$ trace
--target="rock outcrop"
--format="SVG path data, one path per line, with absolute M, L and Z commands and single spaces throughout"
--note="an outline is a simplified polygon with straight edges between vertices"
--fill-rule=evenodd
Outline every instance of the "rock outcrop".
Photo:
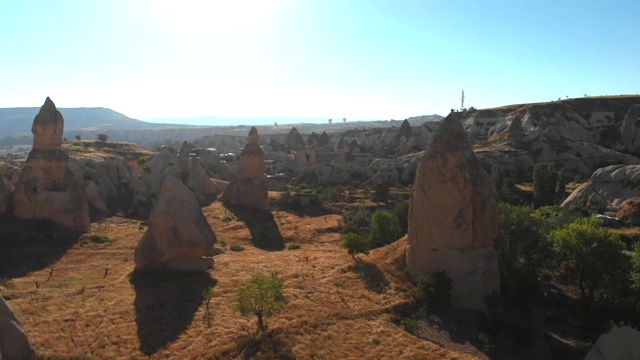
M 36 360 L 36 354 L 27 337 L 19 321 L 12 310 L 0 295 L 0 359 L 5 360 Z
M 264 173 L 264 153 L 258 142 L 259 137 L 256 128 L 252 127 L 249 133 L 249 140 L 242 152 L 240 161 L 238 166 L 239 170 L 239 176 L 230 182 L 221 197 L 221 201 L 236 205 L 255 208 L 265 210 L 269 209 L 268 196 L 268 180 Z
M 570 208 L 582 202 L 589 204 L 605 202 L 614 207 L 618 207 L 628 199 L 640 196 L 640 165 L 614 165 L 598 169 L 592 175 L 589 180 L 576 188 L 571 194 L 561 205 L 564 208 Z
M 63 124 L 62 116 L 57 110 L 51 100 L 47 98 L 39 113 L 35 118 L 32 130 L 34 137 L 34 146 L 27 158 L 25 166 L 16 185 L 13 200 L 14 210 L 13 215 L 21 219 L 49 219 L 55 223 L 74 231 L 88 232 L 90 227 L 89 214 L 89 207 L 82 191 L 68 165 L 69 157 L 61 148 Z
M 632 198 L 625 201 L 621 204 L 616 215 L 619 219 L 629 226 L 640 226 L 640 197 L 635 197 L 637 198 Z
M 285 145 L 288 149 L 293 150 L 304 150 L 306 146 L 306 144 L 303 138 L 296 128 L 292 127 L 289 133 L 285 142 Z
M 216 236 L 207 221 L 194 195 L 179 180 L 172 176 L 166 176 L 163 181 L 159 199 L 149 217 L 149 227 L 135 250 L 135 263 L 137 269 L 168 269 L 182 271 L 199 271 L 213 268 L 213 261 L 211 257 L 216 240 Z
M 482 167 L 471 149 L 465 132 L 455 114 L 450 114 L 444 121 L 419 164 L 413 188 L 409 215 L 408 246 L 406 252 L 407 270 L 412 277 L 443 271 L 452 279 L 452 304 L 457 307 L 480 310 L 486 309 L 484 297 L 494 291 L 499 291 L 500 283 L 497 254 L 493 246 L 498 230 L 498 197 L 488 175 Z
M 613 328 L 607 333 L 600 336 L 584 360 L 611 360 L 634 359 L 640 359 L 640 332 L 627 326 Z

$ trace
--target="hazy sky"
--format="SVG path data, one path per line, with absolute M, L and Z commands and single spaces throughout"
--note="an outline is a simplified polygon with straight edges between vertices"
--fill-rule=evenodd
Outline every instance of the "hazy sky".
M 108 107 L 140 120 L 159 117 L 230 116 L 308 117 L 362 119 L 398 119 L 425 114 L 447 114 L 454 105 L 460 106 L 460 91 L 466 90 L 465 105 L 479 108 L 568 97 L 640 93 L 640 0 L 571 1 L 567 0 L 470 0 L 466 1 L 338 0 L 201 0 L 62 0 L 56 1 L 0 0 L 0 107 L 40 106 L 49 95 L 59 107 Z

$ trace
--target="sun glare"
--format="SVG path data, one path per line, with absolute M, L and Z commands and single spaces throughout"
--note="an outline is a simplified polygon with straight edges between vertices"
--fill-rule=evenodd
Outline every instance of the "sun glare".
M 153 2 L 161 11 L 177 34 L 190 37 L 198 37 L 214 33 L 224 33 L 241 32 L 252 29 L 260 25 L 274 13 L 282 2 L 282 0 L 235 0 L 231 1 L 209 0 L 184 0 L 180 1 L 170 0 L 159 0 Z

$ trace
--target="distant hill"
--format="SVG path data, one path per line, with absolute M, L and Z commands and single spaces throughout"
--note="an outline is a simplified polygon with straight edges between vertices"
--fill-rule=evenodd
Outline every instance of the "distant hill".
M 81 130 L 86 131 L 99 130 L 135 130 L 152 129 L 174 127 L 183 127 L 187 125 L 158 124 L 146 122 L 130 118 L 125 115 L 110 109 L 98 107 L 96 108 L 58 108 L 65 120 L 65 131 L 70 130 Z M 22 134 L 25 135 L 30 135 L 32 123 L 40 107 L 25 107 L 23 108 L 0 108 L 0 136 L 2 137 Z

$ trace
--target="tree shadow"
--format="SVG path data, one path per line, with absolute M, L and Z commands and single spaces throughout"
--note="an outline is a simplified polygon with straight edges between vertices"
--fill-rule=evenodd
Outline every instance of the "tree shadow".
M 350 270 L 358 274 L 361 279 L 363 280 L 365 287 L 369 290 L 380 294 L 384 292 L 390 283 L 383 271 L 375 264 L 373 263 L 360 260 L 356 260 L 356 263 L 350 267 Z
M 77 242 L 81 235 L 80 233 L 67 230 L 59 227 L 49 220 L 21 220 L 3 216 L 0 220 L 0 278 L 13 278 L 23 276 L 33 271 L 40 270 L 49 266 L 58 260 Z
M 245 359 L 249 360 L 274 359 L 290 360 L 297 359 L 292 349 L 292 343 L 290 338 L 283 333 L 275 330 L 270 330 L 264 333 L 250 334 L 240 336 L 236 341 L 236 348 L 228 351 L 223 354 L 223 358 Z
M 136 293 L 134 304 L 136 312 L 136 321 L 140 343 L 140 350 L 147 355 L 153 354 L 166 345 L 177 340 L 180 335 L 185 331 L 192 321 L 195 314 L 202 303 L 202 292 L 207 288 L 216 286 L 217 280 L 212 278 L 208 272 L 172 272 L 164 271 L 156 272 L 135 270 L 130 278 L 130 282 L 133 286 Z
M 283 237 L 275 220 L 272 214 L 269 210 L 264 210 L 249 208 L 228 204 L 224 204 L 225 207 L 247 226 L 251 234 L 253 244 L 258 248 L 269 251 L 276 251 L 283 250 L 285 246 Z

